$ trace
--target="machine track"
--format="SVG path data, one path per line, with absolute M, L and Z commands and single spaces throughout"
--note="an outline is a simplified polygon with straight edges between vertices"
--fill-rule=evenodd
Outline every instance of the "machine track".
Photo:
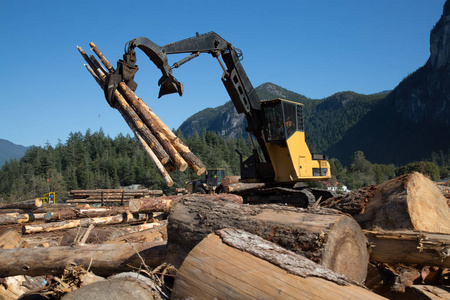
M 335 196 L 333 192 L 325 190 L 309 188 L 303 188 L 268 187 L 270 188 L 261 188 L 249 189 L 235 193 L 242 196 L 245 204 L 264 204 L 279 203 L 305 208 L 314 203 L 320 198 L 322 200 Z

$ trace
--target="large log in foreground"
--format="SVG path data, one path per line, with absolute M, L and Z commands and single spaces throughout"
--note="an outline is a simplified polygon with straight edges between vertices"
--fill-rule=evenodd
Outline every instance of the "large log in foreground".
M 375 187 L 370 186 L 354 192 L 342 197 L 332 198 L 328 199 L 321 203 L 322 207 L 334 208 L 351 214 L 363 229 L 372 230 L 378 229 L 389 230 L 411 230 L 441 233 L 450 233 L 450 210 L 444 197 L 434 182 L 418 172 L 413 172 L 386 182 Z
M 403 263 L 424 265 L 425 266 L 437 266 L 446 268 L 450 268 L 450 235 L 444 234 L 409 231 L 363 231 L 373 247 L 371 248 L 370 261 L 393 264 Z
M 318 210 L 313 213 L 298 208 L 274 205 L 261 205 L 257 206 L 241 205 L 234 202 L 222 200 L 212 200 L 205 195 L 201 197 L 191 195 L 179 201 L 171 210 L 168 221 L 168 261 L 174 265 L 179 266 L 188 253 L 209 234 L 221 228 L 234 228 L 241 229 L 260 236 L 281 246 L 304 256 L 328 268 L 345 275 L 356 281 L 361 282 L 365 279 L 366 275 L 369 256 L 366 244 L 366 239 L 359 226 L 353 219 L 336 211 L 330 210 Z
M 350 280 L 346 279 L 343 275 L 335 273 L 301 256 L 260 238 L 242 231 L 225 229 L 220 231 L 216 234 L 210 234 L 189 253 L 182 265 L 177 275 L 171 299 L 384 299 L 360 286 L 350 284 Z
M 43 248 L 27 248 L 0 250 L 0 273 L 2 276 L 27 275 L 33 276 L 50 275 L 61 275 L 64 269 L 67 264 L 73 264 L 88 269 L 97 275 L 103 276 L 114 273 L 132 270 L 138 268 L 142 265 L 141 256 L 147 266 L 153 268 L 158 266 L 163 262 L 166 242 L 152 242 L 150 243 L 87 245 L 79 247 L 66 246 Z

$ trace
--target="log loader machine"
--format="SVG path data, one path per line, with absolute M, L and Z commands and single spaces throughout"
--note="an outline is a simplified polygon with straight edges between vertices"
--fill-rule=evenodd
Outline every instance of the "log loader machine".
M 247 191 L 243 194 L 245 201 L 249 202 L 264 203 L 281 202 L 305 207 L 319 197 L 326 198 L 333 196 L 330 192 L 301 187 L 293 188 L 297 182 L 322 181 L 331 178 L 330 166 L 325 155 L 317 153 L 311 153 L 305 141 L 305 128 L 303 112 L 303 104 L 283 99 L 260 100 L 248 77 L 241 63 L 242 52 L 217 34 L 213 32 L 209 32 L 163 46 L 159 46 L 145 37 L 136 38 L 126 43 L 123 59 L 118 61 L 118 66 L 115 74 L 109 75 L 106 81 L 105 97 L 111 103 L 114 90 L 120 81 L 125 81 L 130 88 L 135 90 L 137 86 L 133 79 L 138 68 L 136 64 L 136 48 L 141 49 L 163 74 L 158 83 L 160 87 L 159 98 L 165 94 L 177 93 L 182 96 L 184 90 L 183 86 L 173 75 L 173 70 L 203 53 L 211 54 L 219 63 L 223 71 L 221 79 L 238 113 L 244 113 L 248 124 L 247 130 L 253 147 L 253 155 L 244 160 L 240 152 L 241 170 L 241 183 L 265 183 L 266 187 L 262 189 Z M 168 55 L 185 53 L 189 55 L 169 66 Z

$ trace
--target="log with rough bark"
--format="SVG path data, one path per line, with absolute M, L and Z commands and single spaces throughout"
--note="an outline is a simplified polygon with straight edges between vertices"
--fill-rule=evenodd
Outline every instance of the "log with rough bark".
M 342 275 L 334 272 L 303 257 L 256 236 L 243 231 L 232 229 L 224 229 L 209 235 L 191 251 L 184 261 L 177 275 L 172 295 L 172 299 L 384 299 L 379 296 L 358 285 Z
M 107 241 L 103 242 L 106 244 L 117 243 L 138 243 L 147 242 L 160 241 L 167 240 L 166 223 L 150 223 L 153 224 L 152 228 L 136 232 L 130 233 L 123 233 L 123 231 L 119 230 L 115 233 L 109 236 Z
M 75 220 L 68 220 L 64 221 L 47 223 L 35 225 L 26 225 L 22 226 L 22 233 L 26 233 L 47 232 L 68 229 L 76 227 L 85 227 L 91 224 L 96 225 L 105 225 L 125 223 L 130 222 L 134 223 L 139 222 L 144 222 L 148 220 L 148 217 L 143 216 L 138 216 L 137 219 L 129 216 L 128 214 L 120 214 L 112 216 L 106 217 L 91 218 L 87 218 Z
M 32 222 L 36 220 L 44 220 L 45 214 L 46 213 L 33 213 L 29 212 L 24 214 L 16 213 L 10 213 L 0 214 L 0 225 L 19 224 Z
M 257 188 L 261 188 L 265 186 L 265 183 L 230 183 L 232 184 L 224 185 L 223 188 L 224 192 L 228 193 L 231 192 L 241 192 Z
M 52 222 L 64 220 L 68 220 L 84 218 L 105 217 L 113 215 L 122 214 L 128 211 L 128 208 L 124 207 L 110 207 L 112 208 L 107 208 L 97 209 L 99 208 L 91 209 L 75 209 L 77 208 L 69 209 L 64 209 L 57 211 L 47 212 L 44 219 L 48 222 Z
M 134 199 L 130 200 L 129 204 L 129 208 L 131 212 L 168 212 L 173 205 L 179 201 L 185 199 L 192 199 L 203 198 L 211 200 L 219 200 L 230 201 L 241 204 L 243 203 L 242 197 L 232 194 L 219 194 L 203 195 L 199 194 L 197 195 L 182 195 L 166 196 L 155 198 L 148 198 Z
M 372 230 L 372 229 L 395 230 L 411 230 L 441 233 L 450 233 L 450 210 L 444 197 L 434 182 L 418 172 L 413 172 L 386 182 L 375 187 L 367 187 L 340 198 L 331 198 L 326 200 L 321 203 L 321 207 L 328 207 L 337 209 L 347 213 L 350 213 L 363 229 Z
M 0 209 L 34 209 L 42 206 L 43 204 L 42 200 L 38 198 L 35 199 L 34 199 L 18 202 L 11 203 L 5 204 L 0 204 Z
M 128 104 L 119 91 L 115 90 L 114 92 L 114 96 L 117 101 L 115 108 L 119 111 L 126 122 L 135 135 L 139 142 L 143 147 L 145 151 L 157 168 L 158 171 L 169 187 L 173 185 L 173 182 L 168 173 L 168 171 L 172 171 L 173 164 L 169 159 L 169 157 L 160 144 L 147 127 Z M 87 69 L 91 74 L 103 90 L 106 76 L 101 70 L 96 68 L 96 67 L 81 47 L 77 47 L 79 51 L 88 64 Z
M 163 262 L 166 242 L 153 242 L 151 243 L 87 245 L 77 247 L 69 246 L 41 248 L 29 248 L 0 250 L 0 273 L 3 276 L 26 275 L 34 276 L 47 275 L 60 275 L 64 271 L 64 267 L 68 264 L 73 264 L 88 269 L 97 275 L 101 276 L 119 272 L 137 269 L 142 265 L 141 256 L 146 265 L 152 268 L 158 266 Z
M 369 231 L 365 230 L 364 232 L 372 246 L 371 249 L 370 260 L 372 261 L 393 264 L 403 263 L 450 268 L 450 234 L 445 234 L 411 231 Z
M 4 214 L 0 214 L 0 225 L 17 224 L 21 223 L 25 223 L 29 222 L 30 218 L 30 214 L 8 213 Z
M 147 144 L 158 158 L 163 164 L 167 163 L 169 161 L 169 157 L 164 149 L 160 143 L 152 133 L 148 127 L 141 119 L 127 102 L 121 93 L 116 89 L 114 93 L 115 99 L 114 107 L 118 110 L 132 130 L 136 129 L 139 133 L 145 140 Z M 96 68 L 95 66 L 90 66 L 95 73 L 95 75 L 102 81 L 98 84 L 103 88 L 103 86 L 106 76 L 101 69 Z M 88 57 L 80 47 L 78 47 L 79 51 L 88 63 L 92 63 L 91 59 Z
M 189 165 L 194 172 L 198 175 L 202 174 L 206 171 L 206 167 L 204 165 L 190 150 L 181 140 L 169 129 L 151 109 L 147 107 L 148 112 L 152 117 L 152 118 L 165 134 L 171 142 L 175 148 L 181 155 Z
M 60 299 L 65 300 L 85 300 L 87 295 L 92 299 L 146 299 L 159 300 L 168 299 L 168 297 L 160 294 L 161 288 L 159 288 L 160 284 L 141 274 L 134 272 L 127 272 L 114 275 L 105 280 L 98 281 L 75 290 L 67 294 Z
M 199 175 L 203 174 L 206 170 L 206 168 L 203 164 L 190 150 L 167 126 L 161 120 L 146 104 L 142 99 L 138 97 L 127 87 L 125 83 L 120 83 L 119 88 L 122 93 L 126 95 L 129 101 L 149 127 L 155 128 L 155 132 L 158 132 L 158 136 L 160 136 L 164 139 L 168 139 L 174 148 L 181 156 L 183 160 L 187 162 L 187 163 L 196 174 Z
M 132 90 L 124 82 L 120 82 L 118 86 L 118 90 L 114 91 L 114 95 L 117 99 L 117 95 L 125 97 L 146 126 L 148 126 L 162 146 L 169 155 L 175 165 L 182 171 L 186 169 L 188 164 L 192 168 L 195 173 L 199 175 L 205 172 L 206 168 L 203 164 L 189 149 L 149 108 L 142 99 L 138 98 Z M 94 51 L 108 70 L 106 72 L 102 67 L 98 68 L 93 62 L 93 57 L 90 59 L 80 47 L 79 50 L 82 55 L 88 63 L 92 70 L 91 75 L 95 71 L 94 77 L 99 83 L 103 90 L 104 88 L 104 77 L 105 73 L 114 73 L 114 69 L 108 61 L 98 49 L 97 47 L 92 47 Z M 170 172 L 172 168 L 169 163 L 166 166 L 167 171 Z
M 105 203 L 119 203 L 124 202 L 128 203 L 132 198 L 127 198 L 129 199 L 103 199 L 105 200 L 99 199 L 70 199 L 66 200 L 66 203 L 73 204 L 83 203 L 88 204 Z
M 135 190 L 129 189 L 97 189 L 93 190 L 71 190 L 68 195 L 73 198 L 80 198 L 91 197 L 96 196 L 101 198 L 102 194 L 106 197 L 111 196 L 115 196 L 120 197 L 123 195 L 133 197 L 141 197 L 153 195 L 162 195 L 164 191 L 160 190 L 156 190 L 140 189 Z
M 59 246 L 69 246 L 78 243 L 82 238 L 86 237 L 84 243 L 89 244 L 117 243 L 130 242 L 132 243 L 142 241 L 150 242 L 152 241 L 163 240 L 167 241 L 167 229 L 166 231 L 167 219 L 158 223 L 147 223 L 138 225 L 123 227 L 108 226 L 102 227 L 94 227 L 87 236 L 88 228 L 73 228 L 64 233 L 64 234 L 60 241 Z M 142 239 L 140 238 L 140 234 L 142 234 Z M 154 239 L 151 239 L 153 235 Z
M 159 127 L 152 119 L 151 115 L 149 115 L 146 111 L 142 100 L 135 95 L 134 91 L 129 88 L 125 82 L 119 82 L 118 87 L 119 93 L 126 99 L 128 103 L 136 113 L 136 114 L 150 130 L 165 151 L 169 156 L 172 161 L 177 167 L 181 171 L 185 171 L 188 165 L 180 154 L 173 146 L 166 136 Z M 94 43 L 90 43 L 94 51 L 108 70 L 108 73 L 113 74 L 115 70 L 109 62 L 105 57 L 95 45 Z
M 207 235 L 219 229 L 228 227 L 242 229 L 254 234 L 304 256 L 326 267 L 343 274 L 359 282 L 363 281 L 366 276 L 369 255 L 364 234 L 357 223 L 351 218 L 337 211 L 324 209 L 307 212 L 300 208 L 278 205 L 242 205 L 231 201 L 216 199 L 212 200 L 204 195 L 189 195 L 181 198 L 171 210 L 168 221 L 168 261 L 178 267 L 187 254 Z
M 144 107 L 144 102 L 139 98 L 135 94 L 126 84 L 125 82 L 120 82 L 118 87 L 120 92 L 132 106 L 143 121 L 149 128 L 161 144 L 166 152 L 170 157 L 172 161 L 177 167 L 180 171 L 184 171 L 188 168 L 188 164 L 181 155 L 174 147 L 170 141 L 164 133 L 152 118 L 152 117 Z
M 33 277 L 20 275 L 3 278 L 4 275 L 0 273 L 1 278 L 0 279 L 0 299 L 12 299 L 19 299 L 20 296 L 29 291 L 33 289 L 37 289 L 42 288 L 45 284 L 45 279 L 38 277 Z M 11 249 L 24 248 L 28 246 L 26 242 L 22 238 L 18 232 L 14 230 L 8 230 L 0 236 L 0 249 Z

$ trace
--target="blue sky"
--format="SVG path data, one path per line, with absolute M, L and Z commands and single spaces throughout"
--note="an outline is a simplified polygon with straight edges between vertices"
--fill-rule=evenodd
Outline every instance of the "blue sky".
M 357 0 L 325 1 L 321 0 L 237 1 L 71 1 L 54 0 L 28 1 L 0 1 L 0 56 L 3 62 L 0 71 L 0 138 L 25 146 L 64 143 L 70 132 L 96 131 L 101 128 L 112 137 L 131 132 L 117 111 L 108 106 L 98 85 L 86 71 L 76 46 L 82 46 L 90 55 L 89 42 L 94 42 L 113 64 L 122 56 L 125 42 L 143 35 L 158 44 L 163 45 L 213 30 L 244 53 L 242 64 L 255 87 L 267 81 L 314 99 L 325 98 L 337 92 L 349 90 L 366 94 L 392 89 L 405 77 L 424 64 L 429 56 L 429 32 L 441 16 L 444 0 Z M 199 110 L 224 104 L 229 98 L 220 80 L 222 72 L 218 64 L 210 55 L 204 54 L 174 71 L 175 77 L 184 84 L 185 95 L 169 95 L 157 100 L 159 88 L 157 82 L 161 74 L 142 52 L 137 51 L 139 70 L 135 79 L 139 85 L 136 92 L 170 128 L 178 128 L 181 123 Z M 180 58 L 173 58 L 172 63 Z

